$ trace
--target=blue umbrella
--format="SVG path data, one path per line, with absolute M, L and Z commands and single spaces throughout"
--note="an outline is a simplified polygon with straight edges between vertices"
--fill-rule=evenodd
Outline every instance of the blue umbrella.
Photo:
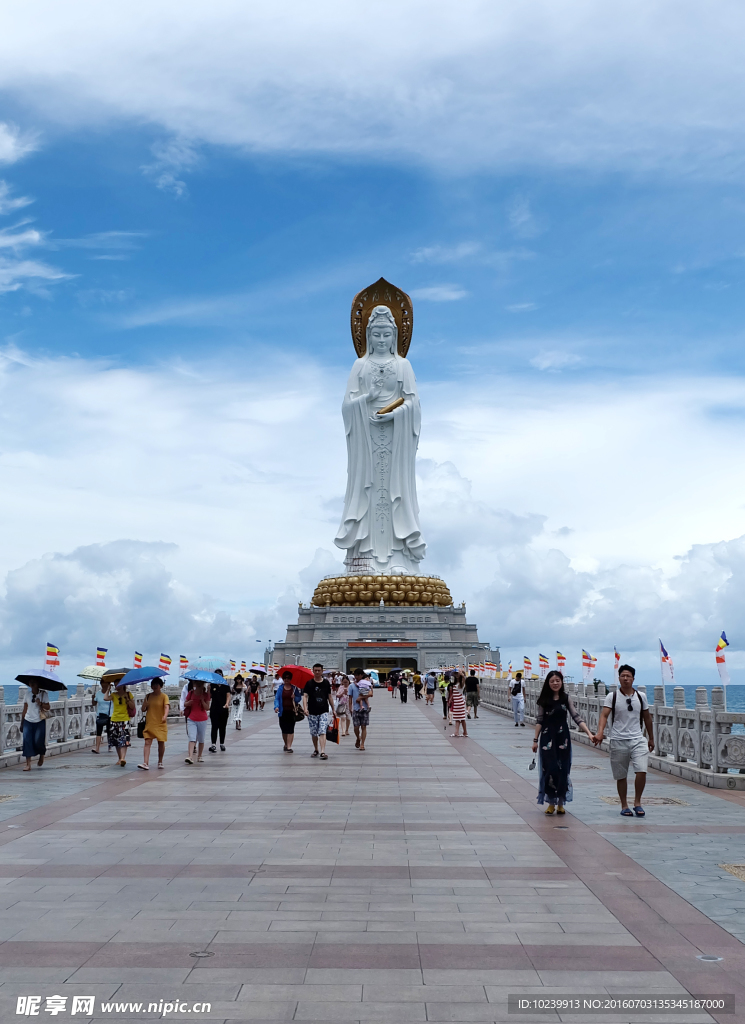
M 201 670 L 213 672 L 217 669 L 226 669 L 230 667 L 227 659 L 221 655 L 205 655 L 197 658 L 192 666 L 194 670 Z
M 209 684 L 224 685 L 228 685 L 224 677 L 214 672 L 197 669 L 191 669 L 184 673 L 183 678 L 192 681 L 201 681 Z
M 117 688 L 124 687 L 155 678 L 168 675 L 168 671 L 152 666 L 146 666 L 144 667 L 130 670 L 117 684 Z

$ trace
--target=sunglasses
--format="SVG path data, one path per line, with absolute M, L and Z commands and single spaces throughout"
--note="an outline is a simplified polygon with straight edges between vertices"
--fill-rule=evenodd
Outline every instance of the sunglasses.
M 627 697 L 626 700 L 627 704 L 627 708 L 630 712 L 631 711 L 633 710 L 631 698 Z

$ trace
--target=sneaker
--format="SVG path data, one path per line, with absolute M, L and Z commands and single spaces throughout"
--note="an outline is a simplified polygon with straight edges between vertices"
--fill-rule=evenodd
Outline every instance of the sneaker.
M 525 727 L 525 723 L 523 722 L 521 722 L 520 725 L 521 727 Z
M 226 750 L 226 746 L 223 744 L 220 745 L 220 750 L 223 752 L 227 751 Z
M 185 763 L 189 765 L 193 765 L 194 762 L 193 761 L 190 757 L 186 757 L 185 759 Z
M 555 809 L 553 804 L 549 804 L 546 809 L 545 813 L 548 815 L 553 815 Z
M 557 812 L 559 815 L 563 815 L 567 812 L 565 812 L 565 808 L 562 804 L 557 807 Z
M 216 745 L 213 745 L 208 748 L 210 752 L 217 752 L 217 748 Z
M 197 761 L 199 762 L 197 763 L 202 763 L 204 762 L 204 758 L 202 757 L 198 757 Z
M 518 727 L 519 723 L 516 722 L 515 725 L 515 727 Z

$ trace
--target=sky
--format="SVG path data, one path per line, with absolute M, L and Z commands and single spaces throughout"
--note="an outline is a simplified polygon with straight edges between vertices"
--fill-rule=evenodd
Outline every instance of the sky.
M 658 678 L 657 643 L 662 637 L 682 682 L 716 683 L 713 647 L 725 628 L 733 680 L 745 682 L 745 642 L 738 630 L 745 608 L 745 369 L 743 331 L 745 253 L 744 10 L 734 2 L 540 2 L 256 3 L 153 0 L 110 5 L 7 0 L 0 43 L 0 568 L 0 674 L 40 661 L 47 640 L 61 647 L 64 674 L 92 661 L 96 645 L 109 647 L 109 661 L 215 651 L 250 660 L 279 638 L 321 576 L 341 567 L 334 541 L 345 485 L 346 457 L 340 405 L 354 353 L 348 326 L 353 294 L 383 275 L 413 296 L 414 332 L 409 356 L 418 378 L 423 416 L 417 479 L 428 571 L 443 576 L 485 639 L 516 661 L 561 649 L 578 679 L 582 647 L 599 656 L 598 674 L 609 678 L 613 646 L 635 660 L 648 685 Z

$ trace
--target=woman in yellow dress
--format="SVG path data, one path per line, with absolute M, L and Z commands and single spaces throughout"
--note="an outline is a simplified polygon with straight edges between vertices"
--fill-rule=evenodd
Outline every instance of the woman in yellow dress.
M 144 700 L 142 710 L 146 715 L 144 734 L 143 762 L 137 766 L 143 770 L 149 770 L 149 758 L 153 739 L 157 740 L 158 746 L 158 768 L 163 769 L 163 759 L 167 737 L 167 721 L 169 709 L 169 697 L 162 692 L 163 682 L 162 678 L 152 678 L 151 683 L 151 691 Z

